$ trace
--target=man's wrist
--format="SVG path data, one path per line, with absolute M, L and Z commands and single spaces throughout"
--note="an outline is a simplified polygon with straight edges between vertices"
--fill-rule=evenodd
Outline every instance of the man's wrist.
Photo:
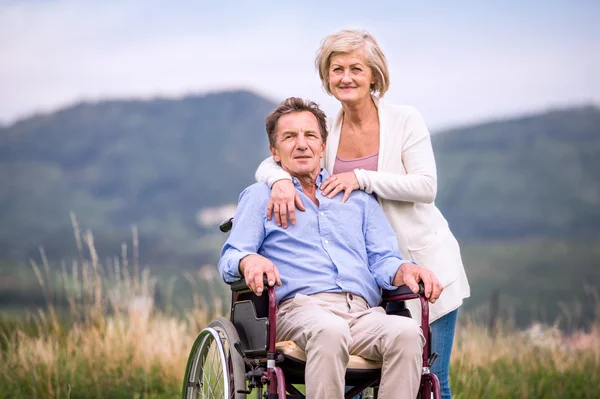
M 251 255 L 252 254 L 249 254 L 240 259 L 238 266 L 238 270 L 241 276 L 244 276 L 244 272 L 247 260 Z

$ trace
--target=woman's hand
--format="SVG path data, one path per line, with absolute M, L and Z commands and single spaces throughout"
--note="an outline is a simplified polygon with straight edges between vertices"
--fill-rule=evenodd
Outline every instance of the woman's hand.
M 271 196 L 267 208 L 267 219 L 271 220 L 274 214 L 277 226 L 288 227 L 288 216 L 291 223 L 295 225 L 296 221 L 295 208 L 297 207 L 301 211 L 305 211 L 305 207 L 303 205 L 300 197 L 291 180 L 287 179 L 282 179 L 277 181 L 273 184 Z
M 360 189 L 359 183 L 354 172 L 346 172 L 331 176 L 322 183 L 320 187 L 323 193 L 323 195 L 330 199 L 332 198 L 340 192 L 345 191 L 341 202 L 346 202 L 350 195 L 352 191 Z

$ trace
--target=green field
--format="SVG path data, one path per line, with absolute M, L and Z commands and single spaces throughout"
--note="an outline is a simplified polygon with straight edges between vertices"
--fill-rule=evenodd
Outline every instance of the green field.
M 194 338 L 200 327 L 197 323 L 204 313 L 199 312 L 194 321 L 157 314 L 131 314 L 105 318 L 94 323 L 52 327 L 51 323 L 31 325 L 16 324 L 5 318 L 0 320 L 3 339 L 0 366 L 0 397 L 17 398 L 61 397 L 66 398 L 173 398 L 179 395 L 187 355 Z M 460 325 L 453 357 L 451 382 L 456 398 L 596 398 L 600 388 L 600 327 L 596 326 L 589 334 L 581 335 L 578 339 L 563 337 L 557 345 L 535 346 L 516 330 L 506 330 L 493 339 L 485 329 L 462 319 Z
M 62 285 L 67 308 L 50 307 L 27 316 L 4 313 L 0 318 L 0 398 L 173 398 L 179 395 L 188 353 L 197 334 L 205 324 L 228 307 L 223 299 L 226 289 L 212 270 L 207 268 L 184 277 L 196 295 L 192 297 L 193 304 L 183 312 L 172 309 L 155 307 L 152 300 L 155 281 L 145 269 L 136 274 L 135 267 L 120 265 L 117 272 L 107 272 L 110 268 L 93 260 L 83 262 L 62 275 L 62 284 L 50 283 L 52 271 L 42 263 L 33 267 L 41 283 L 39 290 L 50 302 Z M 596 398 L 600 388 L 600 320 L 594 319 L 587 330 L 568 334 L 545 326 L 535 333 L 526 333 L 513 327 L 511 323 L 499 323 L 494 334 L 464 313 L 460 319 L 452 362 L 452 386 L 456 398 Z M 52 285 L 56 284 L 54 294 L 49 293 Z

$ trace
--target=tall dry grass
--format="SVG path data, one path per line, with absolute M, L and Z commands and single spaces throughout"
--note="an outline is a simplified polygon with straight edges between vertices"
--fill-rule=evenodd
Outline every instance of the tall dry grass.
M 491 334 L 488 329 L 466 317 L 458 327 L 451 362 L 451 380 L 454 398 L 600 398 L 600 319 L 596 321 L 590 330 L 567 335 L 563 333 L 555 326 L 547 326 L 536 324 L 524 331 L 518 330 L 508 323 L 500 326 L 495 334 Z
M 183 317 L 156 310 L 154 300 L 155 281 L 147 270 L 139 267 L 137 231 L 133 230 L 132 265 L 128 263 L 128 246 L 123 244 L 121 256 L 101 263 L 94 246 L 93 235 L 88 231 L 81 235 L 76 219 L 72 214 L 72 219 L 79 256 L 68 268 L 63 263 L 60 272 L 54 273 L 44 252 L 40 250 L 41 263 L 32 260 L 31 264 L 48 304 L 47 308 L 30 317 L 28 326 L 16 326 L 2 338 L 4 350 L 0 354 L 0 397 L 102 397 L 129 397 L 133 395 L 174 397 L 179 392 L 188 354 L 196 335 L 217 313 L 221 313 L 223 291 L 218 292 L 222 283 L 216 279 L 215 273 L 202 269 L 197 275 L 187 274 L 186 279 L 197 288 L 200 281 L 210 280 L 211 295 L 217 299 L 208 303 L 200 293 L 194 294 L 194 307 Z M 63 312 L 54 305 L 54 298 L 57 291 L 65 291 L 68 302 L 68 312 Z

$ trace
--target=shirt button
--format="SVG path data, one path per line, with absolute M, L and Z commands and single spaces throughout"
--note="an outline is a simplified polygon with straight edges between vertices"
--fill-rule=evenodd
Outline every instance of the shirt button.
M 324 244 L 329 244 L 329 241 L 328 240 L 324 240 Z
M 324 212 L 321 211 L 319 214 L 321 215 L 319 216 L 324 216 Z

